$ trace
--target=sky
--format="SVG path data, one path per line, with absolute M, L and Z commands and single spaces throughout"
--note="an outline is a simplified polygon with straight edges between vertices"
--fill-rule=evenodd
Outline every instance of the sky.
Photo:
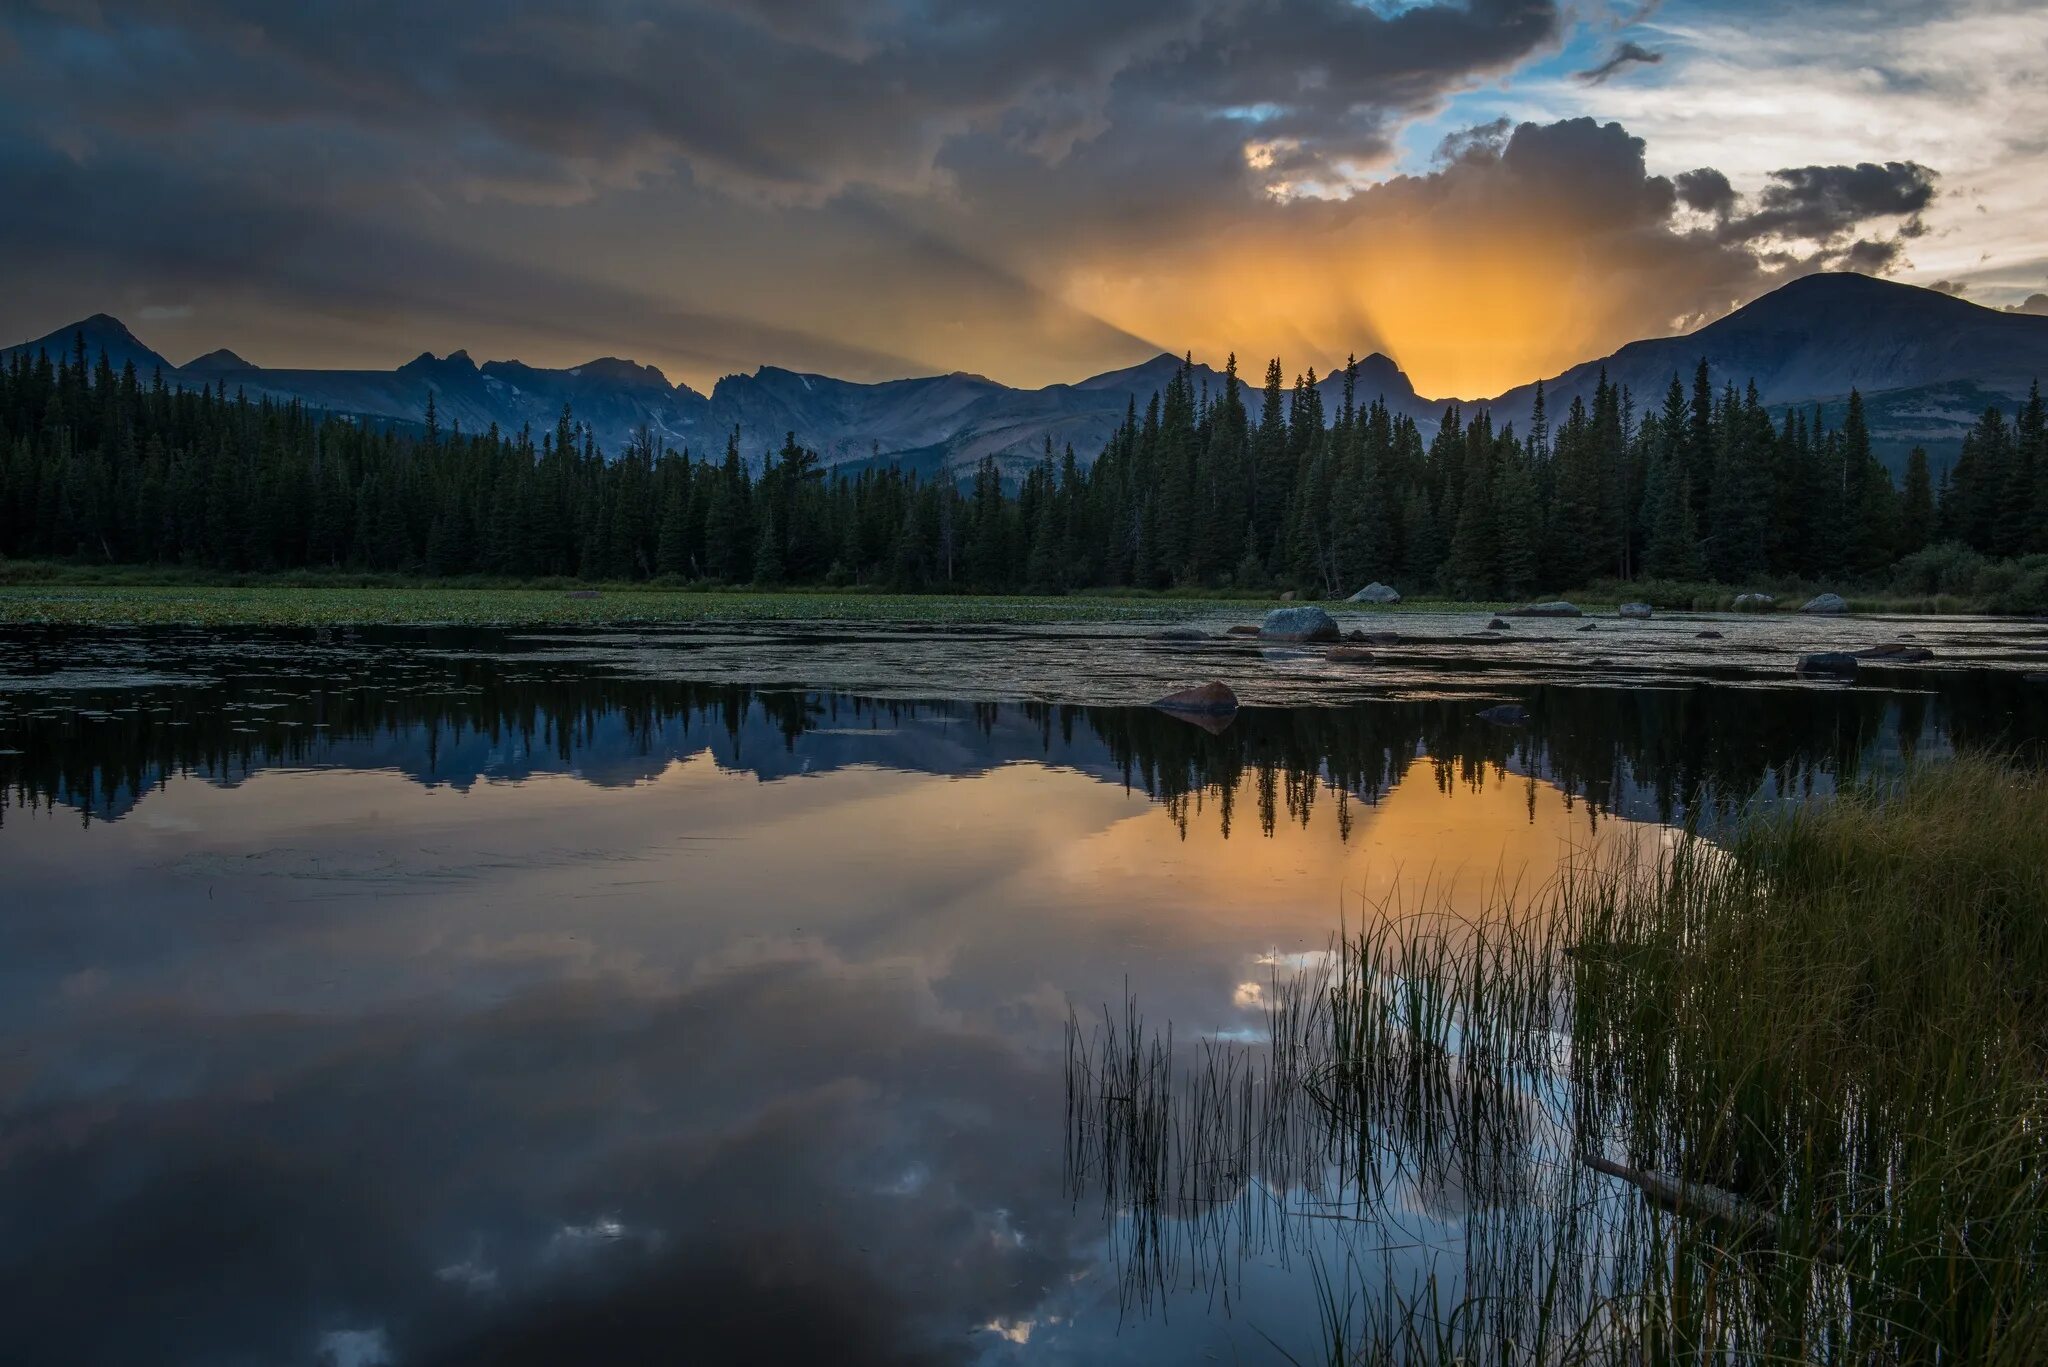
M 1385 351 L 1432 397 L 1485 397 L 1644 337 L 1691 329 L 1804 272 L 1851 268 L 1949 291 L 1988 306 L 2048 312 L 2048 10 L 2034 0 L 1812 0 L 1799 4 L 1687 0 L 1112 0 L 318 0 L 5 0 L 0 13 L 0 341 L 29 339 L 94 312 L 115 313 L 175 363 L 224 345 L 260 366 L 392 367 L 426 350 L 566 367 L 605 354 L 645 361 L 698 388 L 765 363 L 866 381 L 963 369 L 1022 386 L 1072 380 L 1169 352 L 1326 372 L 1349 355 Z

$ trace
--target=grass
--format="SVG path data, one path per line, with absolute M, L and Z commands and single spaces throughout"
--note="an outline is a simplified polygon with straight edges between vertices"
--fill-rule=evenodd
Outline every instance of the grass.
M 0 623 L 87 626 L 192 625 L 214 627 L 423 625 L 554 626 L 784 620 L 1054 623 L 1167 620 L 1197 610 L 1240 610 L 1248 621 L 1280 603 L 1279 594 L 1207 589 L 1092 589 L 1059 596 L 895 593 L 867 587 L 771 589 L 646 582 L 595 583 L 568 578 L 519 581 L 326 571 L 232 573 L 177 566 L 129 566 L 0 559 Z M 1601 582 L 1570 592 L 1533 595 L 1531 600 L 1562 597 L 1593 611 L 1641 600 L 1665 610 L 1731 610 L 1736 591 L 1721 585 L 1665 581 Z M 1991 608 L 1988 599 L 1943 593 L 1851 594 L 1846 599 L 1856 613 L 1980 614 Z M 1501 611 L 1518 602 L 1416 597 L 1371 613 Z M 1780 611 L 1794 609 L 1818 588 L 1778 585 Z
M 1141 1058 L 1143 1070 L 1069 1066 L 1082 1091 L 1104 1078 L 1145 1126 L 1096 1129 L 1095 1137 L 1149 1148 L 1117 1189 L 1118 1212 L 1149 1211 L 1155 1249 L 1179 1236 L 1203 1250 L 1180 1261 L 1154 1251 L 1149 1268 L 1214 1267 L 1219 1215 L 1190 1219 L 1203 1188 L 1182 1170 L 1192 1154 L 1282 1209 L 1300 1209 L 1319 1167 L 1318 1220 L 1361 1231 L 1382 1231 L 1417 1191 L 1458 1190 L 1467 1211 L 1451 1279 L 1404 1277 L 1390 1260 L 1315 1247 L 1330 1361 L 2029 1363 L 2048 1360 L 2048 784 L 2038 772 L 1974 756 L 1801 807 L 1757 812 L 1720 843 L 1689 835 L 1652 859 L 1576 871 L 1535 899 L 1502 890 L 1492 911 L 1472 923 L 1384 908 L 1289 995 L 1263 1064 L 1218 1063 L 1209 1044 L 1184 1082 L 1134 1042 L 1141 1022 L 1107 1020 L 1079 1056 Z M 1092 1154 L 1084 1104 L 1071 1152 Z M 1218 1122 L 1218 1079 L 1239 1099 Z

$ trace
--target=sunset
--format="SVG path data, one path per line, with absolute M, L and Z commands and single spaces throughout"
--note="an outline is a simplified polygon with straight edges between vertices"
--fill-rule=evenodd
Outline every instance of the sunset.
M 2048 4 L 2022 0 L 0 0 L 0 1335 L 3 1367 L 1127 1367 L 1208 1363 L 1382 1367 L 2035 1367 L 2048 1358 Z
M 1350 354 L 1385 350 L 1429 396 L 1480 398 L 1721 315 L 1799 272 L 1849 268 L 1947 289 L 1996 308 L 2048 294 L 2048 189 L 2038 171 L 2048 13 L 2020 2 L 1779 6 L 1688 2 L 1562 7 L 1536 0 L 1417 5 L 1329 0 L 1167 0 L 1046 8 L 722 0 L 327 7 L 103 2 L 15 6 L 0 22 L 0 151 L 16 203 L 0 232 L 7 260 L 0 336 L 34 337 L 92 312 L 116 314 L 174 358 L 227 346 L 263 367 L 392 367 L 425 349 L 567 367 L 601 354 L 628 356 L 699 388 L 763 364 L 865 381 L 965 370 L 1024 387 L 1073 380 L 1169 351 L 1220 366 L 1229 352 L 1327 374 Z

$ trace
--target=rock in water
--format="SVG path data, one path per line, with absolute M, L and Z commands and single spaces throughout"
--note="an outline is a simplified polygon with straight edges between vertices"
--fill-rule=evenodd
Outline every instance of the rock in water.
M 1819 615 L 1839 615 L 1848 612 L 1848 603 L 1838 595 L 1831 592 L 1819 595 L 1810 600 L 1799 609 L 1800 613 Z
M 1234 637 L 1257 637 L 1260 633 L 1260 627 L 1245 624 L 1240 624 L 1229 627 L 1225 634 Z
M 1495 617 L 1488 623 L 1487 630 L 1507 630 L 1511 629 L 1511 624 L 1499 617 Z
M 1741 593 L 1735 598 L 1733 606 L 1736 611 L 1767 611 L 1774 607 L 1775 599 L 1772 595 L 1760 593 Z
M 1362 664 L 1372 663 L 1375 657 L 1370 649 L 1356 645 L 1340 645 L 1327 652 L 1324 660 L 1333 663 Z
M 1889 643 L 1854 652 L 1858 659 L 1878 663 L 1916 663 L 1931 660 L 1935 653 L 1929 648 L 1899 643 Z
M 1653 615 L 1652 606 L 1646 603 L 1634 602 L 1620 605 L 1617 611 L 1617 615 L 1622 618 L 1641 620 L 1650 619 Z
M 1717 631 L 1706 630 L 1695 633 L 1695 638 L 1705 640 L 1716 640 L 1723 639 L 1723 634 Z
M 1822 652 L 1800 656 L 1796 671 L 1801 674 L 1818 674 L 1844 676 L 1855 676 L 1859 666 L 1856 656 L 1845 652 Z
M 1507 611 L 1505 615 L 1515 617 L 1578 617 L 1582 615 L 1581 610 L 1571 603 L 1559 600 L 1535 603 Z
M 1347 601 L 1354 603 L 1383 604 L 1395 604 L 1402 601 L 1402 595 L 1390 586 L 1374 581 L 1352 595 Z
M 1483 710 L 1476 715 L 1480 718 L 1496 725 L 1510 726 L 1525 724 L 1529 719 L 1529 714 L 1525 708 L 1517 704 L 1500 704 Z
M 1312 606 L 1275 609 L 1267 615 L 1258 633 L 1262 639 L 1297 642 L 1313 642 L 1336 641 L 1342 636 L 1337 623 L 1323 608 Z
M 1166 629 L 1158 633 L 1157 639 L 1172 642 L 1195 642 L 1208 639 L 1206 633 L 1197 628 L 1178 627 Z
M 1212 682 L 1177 691 L 1158 700 L 1154 706 L 1162 710 L 1190 715 L 1215 717 L 1233 714 L 1238 709 L 1238 698 L 1230 687 L 1220 682 Z

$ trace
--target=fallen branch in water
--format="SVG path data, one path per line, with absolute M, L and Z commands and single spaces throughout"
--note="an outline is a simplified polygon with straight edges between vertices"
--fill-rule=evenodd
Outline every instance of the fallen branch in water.
M 1728 1230 L 1741 1237 L 1758 1237 L 1783 1245 L 1781 1220 L 1775 1213 L 1722 1188 L 1654 1172 L 1632 1168 L 1597 1155 L 1584 1155 L 1581 1160 L 1595 1171 L 1620 1179 L 1638 1188 L 1654 1203 L 1684 1217 L 1699 1219 Z M 1840 1247 L 1831 1236 L 1814 1250 L 1817 1256 L 1838 1262 L 1841 1257 Z

